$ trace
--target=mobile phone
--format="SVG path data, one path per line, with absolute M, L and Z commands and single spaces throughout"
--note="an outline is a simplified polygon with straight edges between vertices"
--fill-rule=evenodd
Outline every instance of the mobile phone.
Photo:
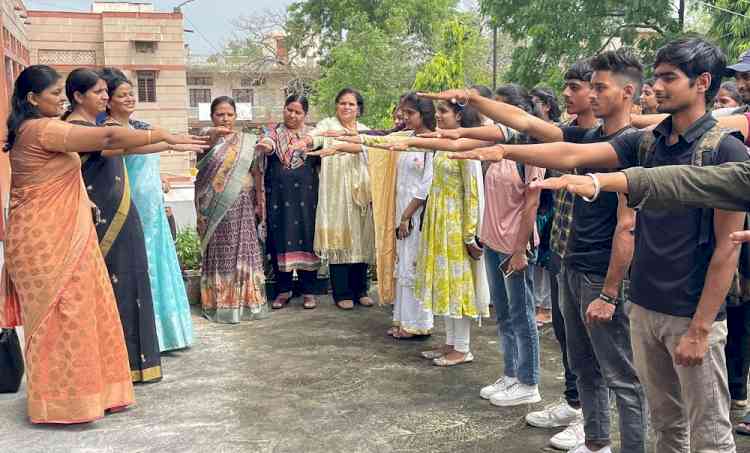
M 512 255 L 508 255 L 505 260 L 500 263 L 499 268 L 505 278 L 507 278 L 511 276 L 516 272 L 510 268 L 510 263 Z

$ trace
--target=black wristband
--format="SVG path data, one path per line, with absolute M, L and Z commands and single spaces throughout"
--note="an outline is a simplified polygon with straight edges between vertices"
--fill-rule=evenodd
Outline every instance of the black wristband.
M 608 295 L 603 292 L 601 292 L 598 298 L 606 303 L 616 306 L 618 305 L 618 301 L 617 297 L 612 297 Z

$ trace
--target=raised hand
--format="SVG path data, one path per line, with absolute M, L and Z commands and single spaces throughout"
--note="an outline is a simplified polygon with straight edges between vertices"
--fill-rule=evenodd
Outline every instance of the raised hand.
M 355 136 L 358 135 L 354 132 L 349 130 L 342 130 L 338 131 L 332 130 L 327 130 L 329 131 L 324 131 L 317 135 L 319 136 L 331 138 L 335 138 L 351 136 Z
M 439 139 L 443 138 L 456 140 L 461 138 L 460 133 L 458 129 L 437 129 L 437 131 L 420 134 L 418 134 L 418 137 L 425 138 L 435 138 Z
M 478 148 L 470 151 L 460 152 L 453 152 L 449 153 L 448 158 L 456 160 L 473 160 L 493 162 L 498 162 L 503 160 L 505 151 L 503 145 L 493 145 L 493 146 Z
M 530 184 L 531 188 L 556 190 L 563 189 L 580 196 L 591 198 L 595 195 L 596 187 L 592 178 L 588 176 L 574 175 L 564 175 L 560 177 L 552 178 L 539 181 L 535 181 Z
M 234 133 L 232 129 L 224 127 L 212 127 L 205 130 L 206 135 L 210 144 L 215 144 L 220 138 Z
M 436 93 L 432 92 L 418 92 L 417 96 L 428 99 L 436 100 L 440 100 L 450 102 L 455 104 L 459 103 L 463 104 L 468 102 L 469 95 L 473 92 L 471 90 L 463 89 L 454 89 Z

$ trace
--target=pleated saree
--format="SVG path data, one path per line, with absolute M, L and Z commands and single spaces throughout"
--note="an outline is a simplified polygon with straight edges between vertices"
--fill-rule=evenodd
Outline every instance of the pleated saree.
M 55 119 L 32 119 L 23 124 L 10 156 L 12 170 L 11 199 L 5 254 L 8 284 L 4 306 L 0 313 L 0 325 L 18 325 L 22 319 L 25 330 L 25 356 L 27 368 L 28 414 L 33 423 L 77 423 L 91 421 L 102 417 L 107 409 L 120 408 L 134 403 L 133 389 L 122 328 L 113 291 L 99 246 L 92 218 L 91 205 L 81 178 L 79 155 L 65 151 L 67 135 L 74 126 Z

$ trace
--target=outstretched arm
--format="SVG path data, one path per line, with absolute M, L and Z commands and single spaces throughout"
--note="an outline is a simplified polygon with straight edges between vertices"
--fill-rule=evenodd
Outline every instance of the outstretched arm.
M 576 144 L 564 142 L 552 143 L 525 145 L 496 145 L 461 153 L 455 153 L 448 157 L 455 159 L 469 159 L 485 161 L 499 161 L 507 159 L 525 163 L 531 165 L 549 169 L 569 170 L 580 167 L 597 168 L 616 168 L 620 166 L 619 158 L 611 144 L 605 142 L 586 144 Z
M 439 93 L 418 93 L 418 95 L 425 98 L 457 103 L 468 103 L 477 108 L 481 113 L 495 121 L 532 137 L 542 142 L 558 142 L 564 139 L 562 130 L 558 127 L 532 115 L 517 107 L 490 99 L 482 97 L 476 90 L 449 90 Z

